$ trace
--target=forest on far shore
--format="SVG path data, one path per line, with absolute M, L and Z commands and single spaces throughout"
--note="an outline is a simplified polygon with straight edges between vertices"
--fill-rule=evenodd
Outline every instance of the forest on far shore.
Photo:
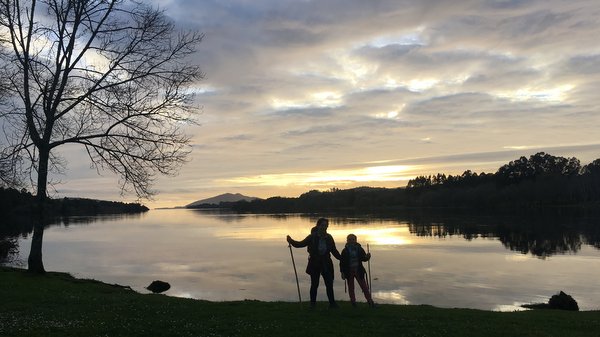
M 147 207 L 138 203 L 128 203 L 81 198 L 66 198 L 49 198 L 46 203 L 45 208 L 45 214 L 52 216 L 83 215 L 114 214 L 139 213 L 149 211 Z M 35 196 L 25 189 L 19 190 L 14 188 L 0 187 L 0 211 L 4 216 L 13 217 L 30 217 L 37 208 L 37 202 Z
M 528 157 L 521 157 L 502 166 L 494 173 L 478 173 L 468 170 L 459 175 L 448 175 L 441 173 L 428 176 L 419 176 L 409 181 L 406 187 L 387 188 L 362 187 L 347 189 L 333 189 L 326 191 L 312 190 L 295 198 L 285 197 L 274 197 L 247 202 L 221 203 L 219 208 L 228 208 L 238 212 L 319 212 L 354 211 L 390 211 L 406 208 L 444 208 L 481 210 L 536 209 L 548 207 L 560 207 L 583 206 L 591 208 L 600 208 L 600 158 L 583 167 L 577 158 L 564 158 L 540 152 Z

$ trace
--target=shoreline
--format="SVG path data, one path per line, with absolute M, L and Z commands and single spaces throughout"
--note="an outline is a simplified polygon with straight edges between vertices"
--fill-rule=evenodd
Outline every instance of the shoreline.
M 339 301 L 340 309 L 328 309 L 325 302 L 319 302 L 316 309 L 310 310 L 307 303 L 281 302 L 267 302 L 252 300 L 217 302 L 138 293 L 125 286 L 108 284 L 97 280 L 77 279 L 66 273 L 49 272 L 44 275 L 31 275 L 20 269 L 0 266 L 0 296 L 4 299 L 0 310 L 0 335 L 15 336 L 203 336 L 321 336 L 342 335 L 365 336 L 385 336 L 401 334 L 407 336 L 509 336 L 596 336 L 600 328 L 600 311 L 531 310 L 527 311 L 499 312 L 471 309 L 447 309 L 424 305 L 402 305 L 382 304 L 371 310 L 364 302 L 354 309 L 347 301 Z

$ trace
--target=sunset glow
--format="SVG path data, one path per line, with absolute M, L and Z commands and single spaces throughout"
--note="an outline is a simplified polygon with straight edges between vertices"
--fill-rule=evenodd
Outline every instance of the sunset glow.
M 414 172 L 419 168 L 415 166 L 395 165 L 388 166 L 375 166 L 356 169 L 323 171 L 302 173 L 290 173 L 274 174 L 234 178 L 225 182 L 240 184 L 268 186 L 284 186 L 291 185 L 314 186 L 329 185 L 333 186 L 365 182 L 385 182 L 404 181 L 410 179 L 411 176 L 409 172 Z
M 349 0 L 342 4 L 329 1 L 261 1 L 195 2 L 187 0 L 151 0 L 182 30 L 206 34 L 197 51 L 184 61 L 199 66 L 206 77 L 185 90 L 198 113 L 194 122 L 179 125 L 191 139 L 189 160 L 176 175 L 156 176 L 154 189 L 158 192 L 153 200 L 143 201 L 151 207 L 175 206 L 229 192 L 264 198 L 275 196 L 296 197 L 310 190 L 344 189 L 362 186 L 401 187 L 417 176 L 441 173 L 492 172 L 512 160 L 540 152 L 566 157 L 577 157 L 584 165 L 600 157 L 598 136 L 600 97 L 596 91 L 600 78 L 600 53 L 596 44 L 600 31 L 597 1 L 586 0 L 574 2 L 470 1 L 402 3 L 390 0 L 374 3 Z M 135 195 L 120 196 L 119 179 L 109 171 L 98 172 L 90 167 L 85 151 L 61 148 L 52 153 L 68 163 L 63 174 L 54 174 L 56 197 L 72 196 L 131 201 L 137 200 Z M 88 66 L 107 67 L 104 57 L 91 55 L 85 61 Z M 40 48 L 49 44 L 41 40 L 33 42 Z

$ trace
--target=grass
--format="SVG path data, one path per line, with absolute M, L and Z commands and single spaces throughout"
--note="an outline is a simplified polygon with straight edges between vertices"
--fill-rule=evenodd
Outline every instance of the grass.
M 140 294 L 128 289 L 91 280 L 80 280 L 63 273 L 48 273 L 42 276 L 31 275 L 18 269 L 0 267 L 0 336 L 262 336 L 486 336 L 598 336 L 600 329 L 600 311 L 576 312 L 541 310 L 518 312 L 495 312 L 467 309 L 443 309 L 430 306 L 395 305 L 380 305 L 372 310 L 364 304 L 355 309 L 347 302 L 340 302 L 339 309 L 328 309 L 326 302 L 320 303 L 312 310 L 297 303 L 249 301 L 215 302 L 168 297 L 163 295 Z

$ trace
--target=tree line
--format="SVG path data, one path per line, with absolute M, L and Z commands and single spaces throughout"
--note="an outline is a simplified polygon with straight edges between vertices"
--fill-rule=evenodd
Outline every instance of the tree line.
M 409 181 L 406 187 L 388 188 L 361 187 L 349 189 L 333 189 L 326 191 L 313 190 L 296 197 L 274 197 L 247 202 L 223 203 L 219 206 L 241 212 L 324 212 L 347 211 L 390 211 L 408 208 L 424 208 L 422 207 L 484 210 L 525 209 L 566 206 L 585 206 L 596 207 L 600 206 L 600 158 L 586 165 L 582 165 L 576 157 L 566 158 L 539 152 L 527 158 L 523 156 L 502 166 L 494 173 L 478 173 L 468 170 L 459 175 L 448 175 L 441 173 L 435 175 L 419 176 Z
M 128 203 L 81 198 L 65 198 L 56 199 L 52 198 L 47 198 L 44 211 L 48 218 L 63 216 L 82 215 L 115 214 L 140 213 L 148 210 L 147 206 L 137 203 Z M 0 187 L 0 211 L 6 219 L 20 219 L 31 217 L 36 213 L 32 212 L 39 207 L 37 198 L 25 189 L 18 190 L 14 188 L 10 188 Z M 3 221 L 1 227 L 8 226 L 12 226 L 13 221 Z

